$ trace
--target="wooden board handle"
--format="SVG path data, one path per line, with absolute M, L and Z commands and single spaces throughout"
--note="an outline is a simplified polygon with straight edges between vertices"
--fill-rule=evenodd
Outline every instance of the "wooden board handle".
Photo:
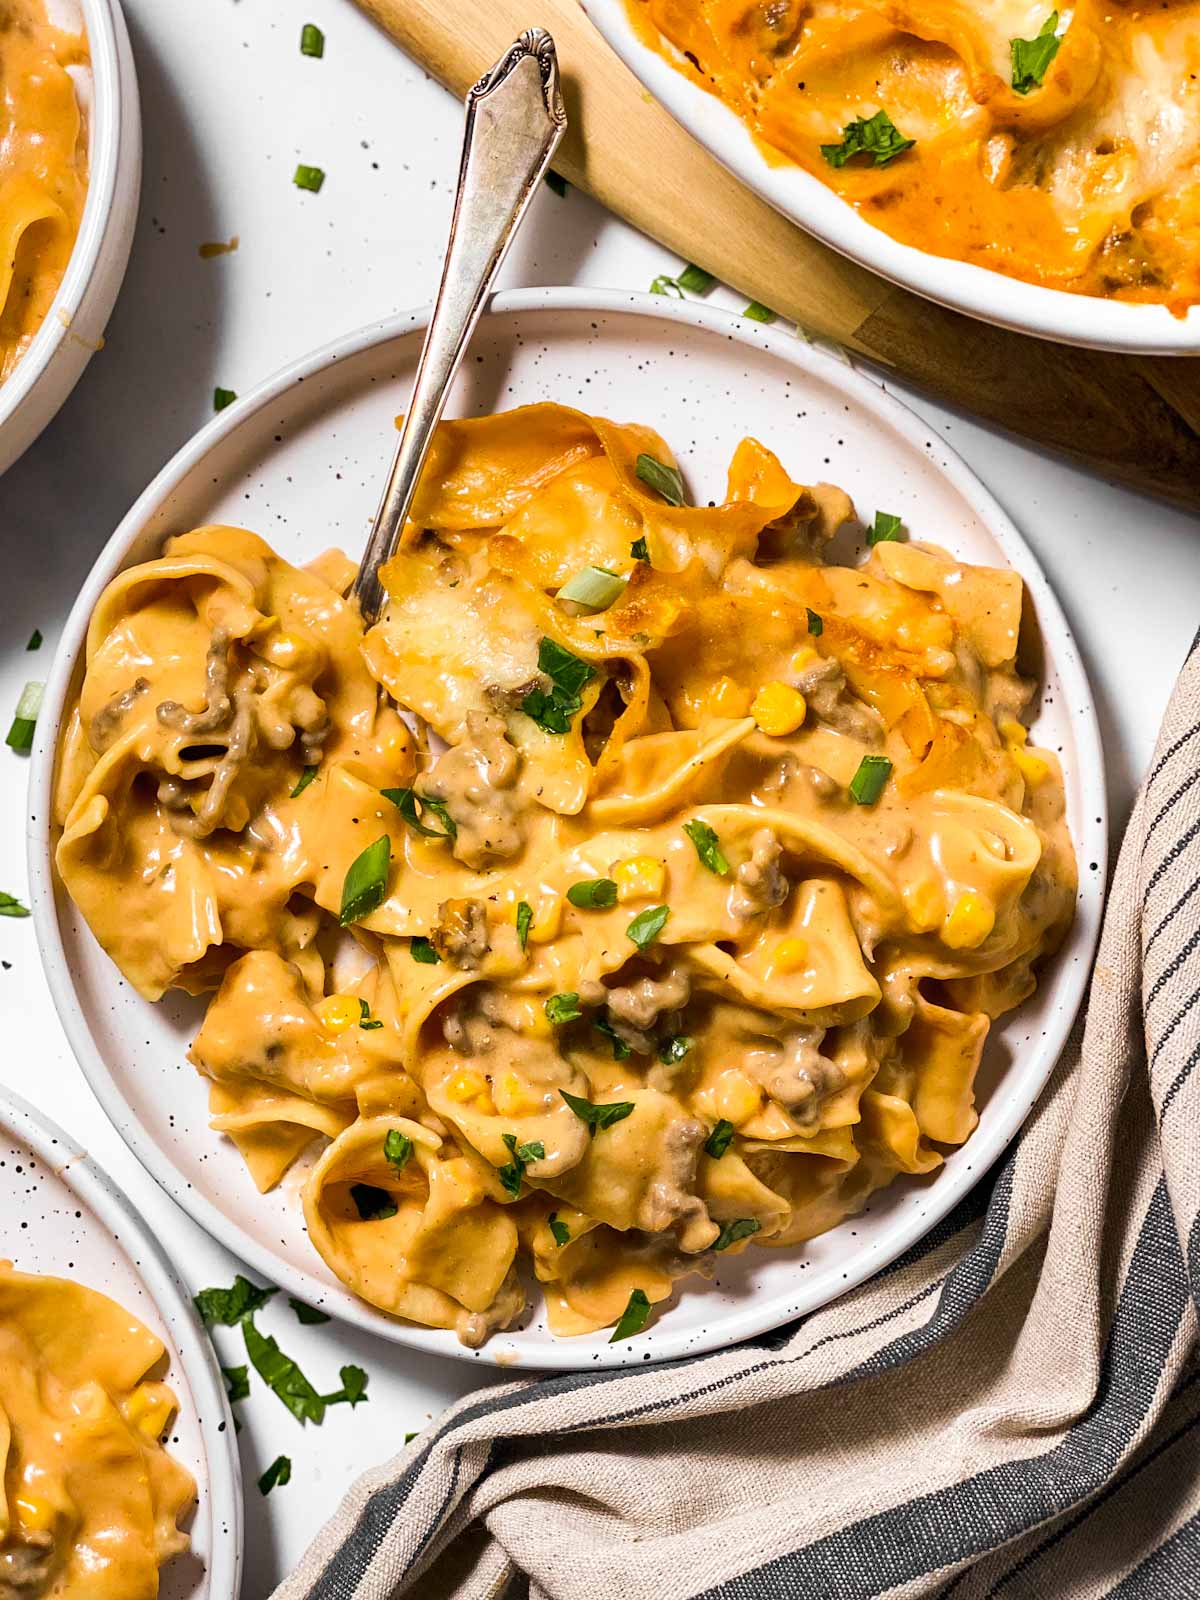
M 681 128 L 614 55 L 574 0 L 358 0 L 388 34 L 452 91 L 461 95 L 523 29 L 535 23 L 550 29 L 558 48 L 571 127 L 554 164 L 562 175 L 685 261 L 693 261 L 739 291 L 951 405 L 1069 457 L 1111 479 L 1200 511 L 1200 361 L 1109 355 L 1059 346 L 980 323 L 901 290 L 821 244 L 750 192 Z

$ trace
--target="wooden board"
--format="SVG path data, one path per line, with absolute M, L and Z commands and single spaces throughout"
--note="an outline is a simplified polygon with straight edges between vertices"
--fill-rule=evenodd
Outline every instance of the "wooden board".
M 1072 349 L 989 326 L 897 288 L 813 239 L 749 191 L 680 127 L 619 61 L 573 0 L 358 0 L 388 34 L 456 94 L 462 94 L 522 30 L 536 23 L 550 30 L 558 46 L 570 127 L 554 164 L 562 175 L 685 261 L 693 261 L 736 289 L 960 410 L 976 415 L 1113 479 L 1193 510 L 1200 509 L 1200 360 L 1137 358 Z

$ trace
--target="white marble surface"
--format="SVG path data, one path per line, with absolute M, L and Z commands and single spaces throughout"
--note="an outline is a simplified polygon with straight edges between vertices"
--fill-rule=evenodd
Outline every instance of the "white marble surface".
M 129 273 L 105 346 L 54 425 L 0 484 L 0 707 L 12 706 L 26 677 L 42 677 L 72 598 L 100 546 L 146 481 L 210 414 L 215 384 L 243 392 L 294 355 L 360 323 L 430 298 L 457 164 L 460 117 L 457 105 L 373 29 L 348 0 L 307 0 L 302 10 L 251 0 L 125 0 L 144 102 L 145 159 L 142 210 Z M 920 401 L 919 411 L 958 448 L 1011 513 L 1039 554 L 1082 644 L 1102 718 L 1113 813 L 1119 825 L 1150 751 L 1175 671 L 1200 617 L 1200 531 L 1193 520 L 1114 489 Z M 246 1600 L 267 1596 L 357 1471 L 385 1457 L 452 1397 L 481 1381 L 478 1367 L 421 1359 L 336 1325 L 301 1329 L 286 1306 L 259 1319 L 324 1387 L 347 1359 L 370 1371 L 370 1405 L 332 1410 L 322 1429 L 302 1428 L 261 1385 L 244 1405 L 240 1442 L 246 1478 Z M 193 1287 L 230 1282 L 238 1264 L 183 1216 L 134 1162 L 100 1113 L 70 1055 L 43 982 L 29 922 L 0 919 L 0 1014 L 5 1024 L 0 1076 L 87 1142 L 144 1212 Z M 544 192 L 504 273 L 506 283 L 576 283 L 640 288 L 680 264 L 578 195 Z M 24 892 L 25 761 L 0 749 L 0 888 Z M 293 1481 L 263 1501 L 254 1479 L 279 1452 L 293 1458 Z M 298 160 L 323 167 L 328 177 L 319 195 L 298 192 L 290 178 Z M 325 29 L 325 59 L 303 59 L 297 40 L 305 19 Z M 203 261 L 197 245 L 238 235 L 236 253 Z M 244 1360 L 225 1329 L 217 1338 L 226 1362 Z M 46 636 L 40 656 L 24 652 L 34 626 Z

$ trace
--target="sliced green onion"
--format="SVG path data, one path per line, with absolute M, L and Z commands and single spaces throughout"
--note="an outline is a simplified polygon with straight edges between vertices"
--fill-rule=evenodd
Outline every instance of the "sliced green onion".
M 751 301 L 740 314 L 745 318 L 764 324 L 769 324 L 777 320 L 777 314 L 769 308 L 757 301 Z
M 849 785 L 850 796 L 860 805 L 872 805 L 879 799 L 892 771 L 892 764 L 889 758 L 876 755 L 866 755 L 862 759 Z
M 673 507 L 682 507 L 685 502 L 684 490 L 681 476 L 677 468 L 668 465 L 646 453 L 639 453 L 635 468 L 637 477 L 657 493 Z
M 27 918 L 31 915 L 30 911 L 14 896 L 6 891 L 0 891 L 0 916 L 18 919 Z
M 721 1228 L 717 1238 L 711 1247 L 715 1251 L 723 1251 L 733 1244 L 760 1231 L 761 1223 L 757 1218 L 741 1218 L 725 1223 Z
M 323 57 L 325 37 L 321 29 L 313 23 L 305 23 L 302 28 L 300 43 L 300 51 L 305 56 L 319 59 Z
M 644 1291 L 639 1288 L 633 1290 L 609 1342 L 616 1342 L 634 1335 L 642 1331 L 648 1318 L 651 1307 L 650 1302 Z
M 876 511 L 874 523 L 867 533 L 867 545 L 872 546 L 878 543 L 899 540 L 903 527 L 902 518 L 897 515 L 881 511 Z
M 215 387 L 213 393 L 213 404 L 214 412 L 220 412 L 237 399 L 237 394 L 233 390 L 220 387 Z
M 580 881 L 568 887 L 566 894 L 568 901 L 574 906 L 581 909 L 609 909 L 615 905 L 617 900 L 617 884 L 607 877 Z
M 391 858 L 389 837 L 385 834 L 364 850 L 353 862 L 345 875 L 340 906 L 340 922 L 343 927 L 357 922 L 378 908 L 386 897 L 389 867 Z
M 704 1147 L 705 1153 L 718 1160 L 726 1152 L 734 1134 L 733 1123 L 723 1118 L 717 1122 L 705 1143 Z
M 683 299 L 683 291 L 677 280 L 667 275 L 658 275 L 651 281 L 649 292 L 654 295 L 671 296 Z
M 369 1004 L 365 999 L 360 997 L 359 1001 L 360 1007 L 360 1016 L 359 1027 L 367 1031 L 381 1029 L 384 1025 L 382 1020 L 371 1017 Z
M 810 608 L 806 608 L 808 630 L 811 637 L 818 637 L 822 635 L 824 626 L 823 619 L 819 614 Z
M 700 294 L 706 293 L 716 282 L 715 276 L 694 264 L 689 264 L 679 275 L 676 281 L 681 288 L 691 293 Z
M 568 581 L 557 593 L 557 599 L 574 602 L 592 612 L 598 612 L 610 608 L 625 590 L 628 579 L 603 568 L 590 566 L 583 569 Z
M 45 685 L 40 682 L 27 682 L 18 701 L 14 718 L 6 740 L 8 746 L 17 751 L 28 751 L 32 746 L 34 731 L 43 700 Z
M 657 939 L 668 919 L 670 911 L 668 906 L 663 905 L 646 909 L 633 918 L 626 928 L 627 936 L 640 950 L 644 950 Z
M 293 182 L 296 187 L 314 193 L 319 192 L 325 180 L 325 174 L 322 168 L 301 163 L 297 165 L 293 178 Z

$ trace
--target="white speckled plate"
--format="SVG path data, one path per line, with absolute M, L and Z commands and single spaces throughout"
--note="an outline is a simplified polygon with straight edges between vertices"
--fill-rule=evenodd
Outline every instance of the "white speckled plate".
M 71 614 L 46 692 L 31 781 L 30 878 L 39 937 L 55 1001 L 76 1054 L 109 1115 L 140 1159 L 184 1208 L 261 1273 L 306 1300 L 405 1345 L 478 1360 L 567 1368 L 677 1357 L 761 1333 L 840 1294 L 889 1262 L 937 1222 L 989 1167 L 1020 1126 L 1047 1078 L 1082 997 L 1098 929 L 1105 858 L 1103 763 L 1088 685 L 1065 621 L 1030 552 L 1006 516 L 965 467 L 916 417 L 846 365 L 787 335 L 701 306 L 640 295 L 549 288 L 500 294 L 483 321 L 449 406 L 451 414 L 478 414 L 551 397 L 606 416 L 651 423 L 673 444 L 696 501 L 721 496 L 729 456 L 747 431 L 772 446 L 799 481 L 827 479 L 847 487 L 868 519 L 878 507 L 900 514 L 914 534 L 936 540 L 970 561 L 1016 566 L 1028 582 L 1047 661 L 1039 740 L 1063 751 L 1082 888 L 1076 927 L 1033 1000 L 995 1031 L 980 1079 L 981 1122 L 972 1140 L 932 1179 L 899 1183 L 874 1199 L 867 1214 L 794 1251 L 750 1251 L 722 1266 L 714 1283 L 686 1283 L 642 1337 L 611 1346 L 605 1333 L 569 1341 L 551 1338 L 536 1307 L 529 1325 L 496 1336 L 479 1352 L 465 1352 L 451 1334 L 406 1326 L 349 1295 L 328 1272 L 305 1236 L 294 1183 L 258 1196 L 235 1150 L 207 1129 L 206 1091 L 184 1057 L 203 1007 L 181 995 L 153 1007 L 131 993 L 53 882 L 48 819 L 54 741 L 95 600 L 116 571 L 157 554 L 164 536 L 207 521 L 244 523 L 298 561 L 334 543 L 361 550 L 394 441 L 394 417 L 405 405 L 426 319 L 423 312 L 360 331 L 308 356 L 214 419 L 158 476 L 108 543 Z
M 239 1463 L 221 1377 L 207 1336 L 199 1324 L 186 1291 L 141 1217 L 89 1155 L 74 1140 L 14 1095 L 0 1092 L 0 1258 L 11 1259 L 19 1270 L 68 1278 L 111 1297 L 153 1331 L 168 1350 L 167 1377 L 179 1403 L 168 1448 L 191 1472 L 199 1490 L 196 1508 L 187 1524 L 193 1550 L 168 1564 L 161 1574 L 160 1600 L 238 1600 L 242 1552 L 242 1512 Z

